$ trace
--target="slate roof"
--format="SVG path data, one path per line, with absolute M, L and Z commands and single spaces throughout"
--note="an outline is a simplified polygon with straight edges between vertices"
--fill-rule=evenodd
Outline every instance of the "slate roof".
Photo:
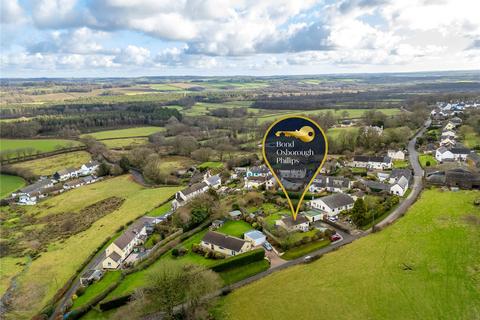
M 320 198 L 327 206 L 333 209 L 341 207 L 348 205 L 355 203 L 354 202 L 353 198 L 346 194 L 341 193 L 337 193 Z
M 350 180 L 348 178 L 342 177 L 326 176 L 322 175 L 318 175 L 314 180 L 313 184 L 319 187 L 329 187 L 344 188 L 348 188 L 350 184 Z
M 296 220 L 293 220 L 292 216 L 290 215 L 287 216 L 281 219 L 286 226 L 290 227 L 309 222 L 307 218 L 302 215 L 297 215 Z
M 408 180 L 403 176 L 397 181 L 396 180 L 396 184 L 397 184 L 403 189 L 405 189 L 408 184 Z
M 369 188 L 373 190 L 377 190 L 388 191 L 390 190 L 390 185 L 376 181 L 365 180 L 361 182 Z
M 480 155 L 476 154 L 478 153 L 473 152 L 471 153 L 466 157 L 470 160 L 477 166 L 479 166 L 480 164 Z
M 408 182 L 411 179 L 412 175 L 412 173 L 410 169 L 393 169 L 390 175 L 390 178 L 398 179 L 402 177 L 402 176 L 406 178 Z
M 442 154 L 448 151 L 450 151 L 445 147 L 441 147 L 437 149 L 438 152 Z
M 191 186 L 187 188 L 182 190 L 183 195 L 188 196 L 188 195 L 193 193 L 197 191 L 205 188 L 209 186 L 207 184 L 206 182 L 199 182 L 201 183 L 196 183 Z
M 84 165 L 88 168 L 91 168 L 99 165 L 101 164 L 97 161 L 95 160 L 91 161 L 90 161 Z
M 230 211 L 229 214 L 230 216 L 235 217 L 243 215 L 241 214 L 243 213 L 239 210 L 232 210 L 234 211 Z
M 453 147 L 455 148 L 451 148 L 450 151 L 454 154 L 468 154 L 472 151 L 470 149 L 462 147 Z
M 121 249 L 123 250 L 136 236 L 146 224 L 150 224 L 156 218 L 148 217 L 141 217 L 129 226 L 121 236 L 114 241 L 115 245 Z
M 241 239 L 223 234 L 218 232 L 210 231 L 205 234 L 205 235 L 202 239 L 202 241 L 206 243 L 215 245 L 231 250 L 238 252 L 242 248 L 245 243 L 245 241 Z
M 372 162 L 389 163 L 391 162 L 391 158 L 387 156 L 369 156 L 361 155 L 357 155 L 353 157 L 353 160 L 359 162 Z
M 114 261 L 118 263 L 120 262 L 121 258 L 121 256 L 115 251 L 114 251 L 107 257 L 109 257 Z
M 217 174 L 212 176 L 207 179 L 207 183 L 211 185 L 215 185 L 221 183 L 221 180 L 220 175 Z
M 25 193 L 28 194 L 43 191 L 41 190 L 46 189 L 49 184 L 53 183 L 52 180 L 48 179 L 43 179 L 45 180 L 40 180 L 36 182 L 21 189 L 20 190 L 21 193 Z
M 61 176 L 73 173 L 77 171 L 76 169 L 72 168 L 68 168 L 61 170 L 57 171 L 57 173 L 60 177 Z

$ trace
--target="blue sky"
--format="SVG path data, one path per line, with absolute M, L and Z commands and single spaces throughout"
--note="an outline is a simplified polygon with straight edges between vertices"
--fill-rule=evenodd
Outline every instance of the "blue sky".
M 302 1 L 284 0 L 176 0 L 0 0 L 1 18 L 1 42 L 0 65 L 2 77 L 78 77 L 168 75 L 256 75 L 426 71 L 479 69 L 480 63 L 480 2 L 467 0 L 420 1 L 414 0 L 391 1 L 387 0 Z

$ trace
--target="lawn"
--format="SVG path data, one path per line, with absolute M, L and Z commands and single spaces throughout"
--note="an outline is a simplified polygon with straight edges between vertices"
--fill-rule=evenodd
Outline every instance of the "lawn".
M 48 251 L 43 253 L 33 261 L 27 270 L 19 276 L 17 293 L 12 301 L 12 307 L 18 318 L 30 318 L 43 307 L 46 303 L 95 249 L 109 236 L 114 234 L 119 227 L 151 210 L 160 203 L 164 201 L 181 188 L 179 187 L 144 188 L 133 181 L 128 174 L 114 178 L 105 180 L 101 182 L 79 188 L 48 199 L 36 206 L 26 207 L 27 213 L 42 216 L 63 212 L 77 212 L 85 207 L 108 197 L 116 196 L 126 199 L 120 208 L 94 222 L 90 228 L 64 240 L 55 242 L 50 245 Z
M 98 140 L 106 139 L 121 138 L 141 137 L 145 137 L 157 132 L 166 130 L 162 127 L 149 126 L 144 127 L 137 127 L 124 129 L 110 130 L 84 134 L 80 137 L 91 136 Z
M 147 213 L 148 216 L 155 217 L 161 216 L 165 214 L 172 209 L 171 202 L 168 202 L 158 207 Z
M 111 285 L 116 282 L 121 278 L 121 271 L 119 270 L 117 271 L 107 271 L 103 277 L 103 278 L 98 281 L 93 283 L 87 287 L 84 293 L 76 299 L 75 299 L 73 304 L 72 309 L 78 308 L 82 306 L 90 301 L 95 297 L 107 289 Z
M 320 313 L 322 318 L 351 319 L 478 319 L 480 300 L 480 234 L 479 230 L 480 210 L 472 204 L 479 196 L 477 191 L 446 192 L 439 189 L 430 189 L 423 192 L 420 198 L 399 221 L 382 231 L 362 238 L 309 264 L 295 266 L 272 274 L 258 281 L 236 290 L 224 298 L 216 309 L 217 318 L 237 320 L 244 319 L 317 319 Z M 308 297 L 308 299 L 299 299 L 294 297 Z
M 251 225 L 244 221 L 241 220 L 237 221 L 229 221 L 225 222 L 225 224 L 216 231 L 232 236 L 240 238 L 243 238 L 244 233 L 253 229 Z
M 88 152 L 84 151 L 76 151 L 78 152 L 73 152 L 56 155 L 44 158 L 40 158 L 35 160 L 32 160 L 11 165 L 15 168 L 19 168 L 26 169 L 30 170 L 33 174 L 38 175 L 51 175 L 57 171 L 70 167 L 76 168 L 80 168 L 82 164 L 84 164 L 91 160 L 91 156 Z
M 401 169 L 406 168 L 410 165 L 409 164 L 408 160 L 394 160 L 393 163 L 393 168 L 397 168 Z
M 304 245 L 293 248 L 288 250 L 282 255 L 282 259 L 288 260 L 292 260 L 298 258 L 314 251 L 320 249 L 329 245 L 330 241 L 326 239 L 324 240 L 319 240 L 308 243 Z
M 29 148 L 34 148 L 35 152 L 42 153 L 49 152 L 65 148 L 77 146 L 81 145 L 81 143 L 77 141 L 72 140 L 58 139 L 3 139 L 3 137 L 0 141 L 0 151 L 13 150 Z M 17 155 L 13 153 L 12 157 L 17 157 Z
M 251 263 L 247 265 L 234 268 L 218 273 L 226 285 L 232 284 L 266 270 L 271 266 L 267 260 L 263 259 L 263 260 Z
M 200 169 L 210 169 L 221 168 L 225 165 L 221 162 L 218 162 L 210 161 L 208 162 L 204 162 L 197 167 Z
M 0 174 L 0 199 L 4 199 L 3 198 L 8 196 L 13 192 L 23 187 L 26 183 L 24 179 L 18 176 L 2 174 Z
M 420 164 L 422 167 L 423 168 L 427 167 L 427 162 L 430 162 L 430 166 L 434 166 L 437 164 L 437 160 L 431 155 L 426 154 L 422 154 L 420 155 L 419 156 L 419 160 Z

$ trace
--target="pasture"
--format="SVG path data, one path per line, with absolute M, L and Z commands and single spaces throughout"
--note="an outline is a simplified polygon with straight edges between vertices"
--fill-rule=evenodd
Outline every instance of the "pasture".
M 95 133 L 89 133 L 81 135 L 80 137 L 91 136 L 98 140 L 124 138 L 141 137 L 145 137 L 157 132 L 163 131 L 166 129 L 162 127 L 148 126 L 143 127 L 136 127 L 132 128 L 111 130 L 94 132 Z
M 26 183 L 24 179 L 18 176 L 2 174 L 0 174 L 0 199 L 4 199 L 3 198 L 8 196 L 13 192 L 23 187 Z
M 77 168 L 91 160 L 91 156 L 88 152 L 84 151 L 79 151 L 75 152 L 71 152 L 33 160 L 17 163 L 11 166 L 15 168 L 26 169 L 36 175 L 51 175 L 57 171 L 70 167 Z
M 97 220 L 86 230 L 66 238 L 51 243 L 46 252 L 42 252 L 18 278 L 18 287 L 12 301 L 12 307 L 15 312 L 15 318 L 30 318 L 42 308 L 55 293 L 98 246 L 110 236 L 116 233 L 118 228 L 146 213 L 167 199 L 181 188 L 177 187 L 144 188 L 133 181 L 130 175 L 123 175 L 79 188 L 48 199 L 35 206 L 26 208 L 25 214 L 40 217 L 49 216 L 53 218 L 55 214 L 70 212 L 77 212 L 97 202 L 110 197 L 118 197 L 126 200 L 119 208 Z M 34 227 L 43 228 L 42 224 Z M 28 232 L 28 230 L 22 230 L 18 232 Z
M 15 150 L 31 148 L 35 151 L 32 153 L 42 153 L 49 152 L 70 147 L 80 146 L 81 144 L 79 141 L 62 139 L 3 139 L 3 137 L 0 141 L 0 151 L 3 152 L 9 150 L 14 151 L 13 157 L 16 157 Z
M 362 238 L 309 264 L 303 264 L 277 272 L 233 292 L 224 298 L 215 310 L 216 318 L 237 320 L 244 319 L 318 319 L 319 315 L 323 318 L 348 319 L 474 319 L 478 317 L 480 302 L 480 279 L 479 275 L 480 247 L 479 231 L 480 211 L 473 203 L 478 197 L 478 192 L 472 191 L 446 192 L 436 189 L 426 190 L 404 217 L 384 230 Z

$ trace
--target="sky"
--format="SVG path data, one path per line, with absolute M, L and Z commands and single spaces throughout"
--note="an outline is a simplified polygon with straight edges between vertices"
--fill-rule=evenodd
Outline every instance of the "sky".
M 188 75 L 220 76 L 227 75 L 274 75 L 461 70 L 480 70 L 480 0 L 354 0 L 332 1 L 298 0 L 28 0 L 0 0 L 1 17 L 0 30 L 0 77 L 114 77 Z

